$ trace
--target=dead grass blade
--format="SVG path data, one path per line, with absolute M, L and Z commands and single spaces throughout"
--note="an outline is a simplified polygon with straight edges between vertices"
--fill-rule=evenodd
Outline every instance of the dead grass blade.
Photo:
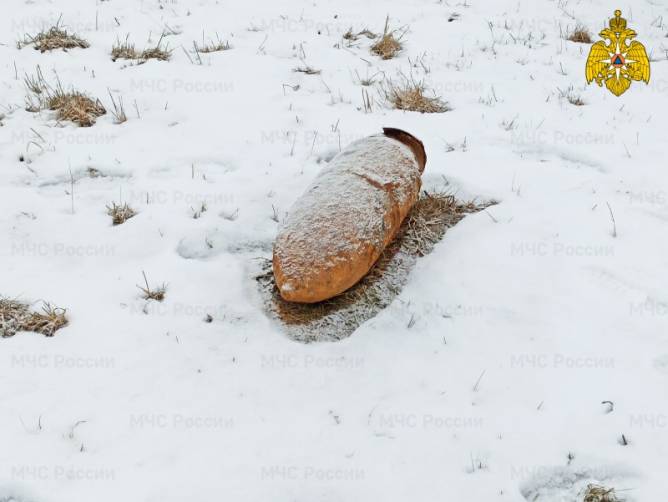
M 202 45 L 198 45 L 197 42 L 193 42 L 194 48 L 197 53 L 208 53 L 219 52 L 229 50 L 232 48 L 229 41 L 221 41 L 221 40 L 216 33 L 216 41 L 209 40 L 208 42 L 205 42 L 203 36 Z
M 143 295 L 143 299 L 148 300 L 153 300 L 161 302 L 164 300 L 166 293 L 167 286 L 163 283 L 162 285 L 155 289 L 151 289 L 149 286 L 146 275 L 144 271 L 142 271 L 146 286 L 145 288 L 141 286 L 137 285 L 138 288 L 142 291 Z
M 49 337 L 54 335 L 56 331 L 67 325 L 68 321 L 65 309 L 57 308 L 46 302 L 43 302 L 41 311 L 37 312 L 31 310 L 28 304 L 11 299 L 0 297 L 0 338 L 13 336 L 18 332 L 23 331 L 27 331 L 39 333 Z

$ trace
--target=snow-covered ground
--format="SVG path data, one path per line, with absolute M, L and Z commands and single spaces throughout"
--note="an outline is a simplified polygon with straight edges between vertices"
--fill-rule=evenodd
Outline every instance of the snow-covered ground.
M 68 309 L 70 324 L 51 338 L 25 332 L 0 341 L 0 499 L 41 502 L 232 500 L 247 501 L 492 500 L 582 501 L 582 488 L 592 481 L 615 487 L 627 501 L 664 500 L 668 428 L 668 292 L 668 171 L 665 164 L 668 93 L 668 7 L 659 1 L 628 0 L 615 5 L 599 0 L 434 0 L 95 1 L 4 0 L 0 25 L 0 257 L 0 294 L 32 301 L 43 299 Z M 304 345 L 293 342 L 265 315 L 253 276 L 260 258 L 269 257 L 277 222 L 332 155 L 354 139 L 378 132 L 382 126 L 403 127 L 423 140 L 428 151 L 425 188 L 451 187 L 462 198 L 497 199 L 500 204 L 463 220 L 413 272 L 406 288 L 391 306 L 343 342 Z M 636 83 L 621 99 L 583 81 L 588 46 L 565 41 L 560 34 L 582 21 L 595 34 L 619 7 L 653 57 L 651 85 Z M 129 121 L 118 126 L 107 113 L 91 129 L 56 123 L 51 114 L 25 112 L 23 75 L 35 73 L 38 64 L 47 80 L 86 91 L 111 108 L 109 93 L 123 98 Z M 377 93 L 378 80 L 400 72 L 423 81 L 453 106 L 449 113 L 428 115 L 390 110 Z M 46 53 L 15 47 L 17 38 L 54 24 L 62 14 L 64 25 L 90 41 L 90 48 Z M 362 38 L 349 48 L 341 38 L 349 27 L 381 31 L 387 14 L 393 27 L 408 26 L 403 53 L 385 62 L 369 53 L 370 40 Z M 140 48 L 157 42 L 162 30 L 177 32 L 164 39 L 174 51 L 172 60 L 133 66 L 109 60 L 112 43 L 127 36 Z M 192 43 L 217 34 L 234 48 L 190 62 Z M 104 206 L 112 202 L 129 202 L 139 215 L 114 228 Z M 142 270 L 152 286 L 168 283 L 163 304 L 141 300 Z M 359 79 L 375 76 L 372 111 L 365 113 Z M 577 108 L 562 96 L 570 89 L 587 103 Z M 323 72 L 312 76 L 292 71 L 305 63 Z M 192 218 L 204 201 L 209 210 Z

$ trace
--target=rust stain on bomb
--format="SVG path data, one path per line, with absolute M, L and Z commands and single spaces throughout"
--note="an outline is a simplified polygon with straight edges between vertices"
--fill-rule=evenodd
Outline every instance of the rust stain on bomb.
M 277 236 L 273 254 L 273 272 L 281 297 L 289 302 L 314 303 L 326 300 L 345 292 L 365 276 L 397 233 L 404 219 L 418 199 L 421 183 L 421 175 L 427 162 L 423 143 L 407 132 L 397 129 L 385 128 L 383 133 L 365 138 L 352 143 L 331 161 L 318 175 L 306 192 L 295 202 Z

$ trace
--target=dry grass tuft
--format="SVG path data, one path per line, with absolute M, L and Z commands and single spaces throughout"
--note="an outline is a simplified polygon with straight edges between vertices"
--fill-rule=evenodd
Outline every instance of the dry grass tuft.
M 59 87 L 53 94 L 47 97 L 46 106 L 49 110 L 56 111 L 58 120 L 65 120 L 73 122 L 82 127 L 89 127 L 95 124 L 97 117 L 106 114 L 106 110 L 99 100 L 94 100 L 86 95 L 78 91 L 65 91 Z
M 17 42 L 17 47 L 21 49 L 26 46 L 33 45 L 35 49 L 43 52 L 57 49 L 61 49 L 65 50 L 75 48 L 88 48 L 90 44 L 87 41 L 72 33 L 68 33 L 60 24 L 60 19 L 56 25 L 35 35 L 30 35 L 26 34 L 23 39 Z
M 148 300 L 153 300 L 161 302 L 164 300 L 166 293 L 167 287 L 164 283 L 156 289 L 150 289 L 145 272 L 142 272 L 145 281 L 146 287 L 136 286 L 141 290 L 143 295 L 143 299 Z
M 423 82 L 417 82 L 404 78 L 402 83 L 398 84 L 389 79 L 383 84 L 383 91 L 386 99 L 395 109 L 409 111 L 424 113 L 443 113 L 451 110 L 447 102 L 442 101 L 440 97 L 436 96 L 431 97 L 426 95 L 427 88 Z
M 589 484 L 586 489 L 584 497 L 583 502 L 623 502 L 616 496 L 614 488 L 607 488 L 603 486 L 599 485 Z
M 398 233 L 366 276 L 357 284 L 339 296 L 316 304 L 300 304 L 285 301 L 281 298 L 275 283 L 270 259 L 264 264 L 262 274 L 256 278 L 265 297 L 265 305 L 270 314 L 281 322 L 293 339 L 303 342 L 340 340 L 350 335 L 363 323 L 372 318 L 389 305 L 400 292 L 418 258 L 429 254 L 447 231 L 467 215 L 482 210 L 490 204 L 460 203 L 451 194 L 423 192 L 401 227 Z
M 166 48 L 167 47 L 163 48 L 159 42 L 155 47 L 145 49 L 140 55 L 140 59 L 142 63 L 152 59 L 163 61 L 168 61 L 171 57 L 172 51 Z
M 68 324 L 68 320 L 64 309 L 54 307 L 48 303 L 44 302 L 43 303 L 41 312 L 35 312 L 31 310 L 29 305 L 18 301 L 0 297 L 0 337 L 10 337 L 21 331 L 27 331 L 39 333 L 49 337 L 54 335 L 56 331 Z
M 579 43 L 590 44 L 593 42 L 591 34 L 586 26 L 581 24 L 577 24 L 574 29 L 566 34 L 566 39 L 573 42 Z
M 383 34 L 379 40 L 371 46 L 371 51 L 385 60 L 394 58 L 403 48 L 402 41 L 403 37 L 405 34 L 405 30 L 397 30 L 399 29 L 390 30 L 389 25 L 389 15 L 386 20 Z
M 109 93 L 111 100 L 112 104 L 112 108 L 111 113 L 114 119 L 114 124 L 121 124 L 127 121 L 127 115 L 124 106 L 122 97 L 120 95 L 117 100 L 113 95 L 109 89 Z
M 107 214 L 112 217 L 112 222 L 114 226 L 123 224 L 129 219 L 133 217 L 138 213 L 126 203 L 119 205 L 114 202 L 113 201 L 111 206 L 107 206 Z
M 162 61 L 168 61 L 171 57 L 172 51 L 166 47 L 162 46 L 163 37 L 161 37 L 156 46 L 147 48 L 140 52 L 136 49 L 134 45 L 129 42 L 127 38 L 124 42 L 117 41 L 112 47 L 111 54 L 112 61 L 116 61 L 118 59 L 123 59 L 135 61 L 139 64 L 143 64 L 149 60 L 154 59 Z
M 82 92 L 74 90 L 65 91 L 59 81 L 55 89 L 46 82 L 38 66 L 36 75 L 32 76 L 25 75 L 24 81 L 28 94 L 26 98 L 26 111 L 36 112 L 46 109 L 56 112 L 56 119 L 71 121 L 82 127 L 89 127 L 95 124 L 96 118 L 106 114 L 106 110 L 98 99 L 94 100 Z
M 202 53 L 208 53 L 219 52 L 229 50 L 232 48 L 229 41 L 222 42 L 216 34 L 216 41 L 211 41 L 205 42 L 203 39 L 202 45 L 198 45 L 197 42 L 193 42 L 195 52 Z
M 558 89 L 559 97 L 567 100 L 571 104 L 575 106 L 583 106 L 587 103 L 582 99 L 580 95 L 576 94 L 576 93 L 572 86 L 565 90 Z
M 133 44 L 129 43 L 127 38 L 123 43 L 119 40 L 112 46 L 111 55 L 112 62 L 119 59 L 134 60 L 139 59 L 140 55 Z

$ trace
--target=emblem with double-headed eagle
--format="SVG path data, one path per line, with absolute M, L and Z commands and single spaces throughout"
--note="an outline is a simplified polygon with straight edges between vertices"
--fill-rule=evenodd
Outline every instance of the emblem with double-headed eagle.
M 601 31 L 599 35 L 603 40 L 597 42 L 592 45 L 586 65 L 586 77 L 588 85 L 595 80 L 600 87 L 605 83 L 606 87 L 616 96 L 623 94 L 631 85 L 632 81 L 643 81 L 648 85 L 650 78 L 650 63 L 644 45 L 632 39 L 638 35 L 634 30 L 627 28 L 627 20 L 621 17 L 621 10 L 616 10 L 613 17 L 609 22 L 609 27 Z

